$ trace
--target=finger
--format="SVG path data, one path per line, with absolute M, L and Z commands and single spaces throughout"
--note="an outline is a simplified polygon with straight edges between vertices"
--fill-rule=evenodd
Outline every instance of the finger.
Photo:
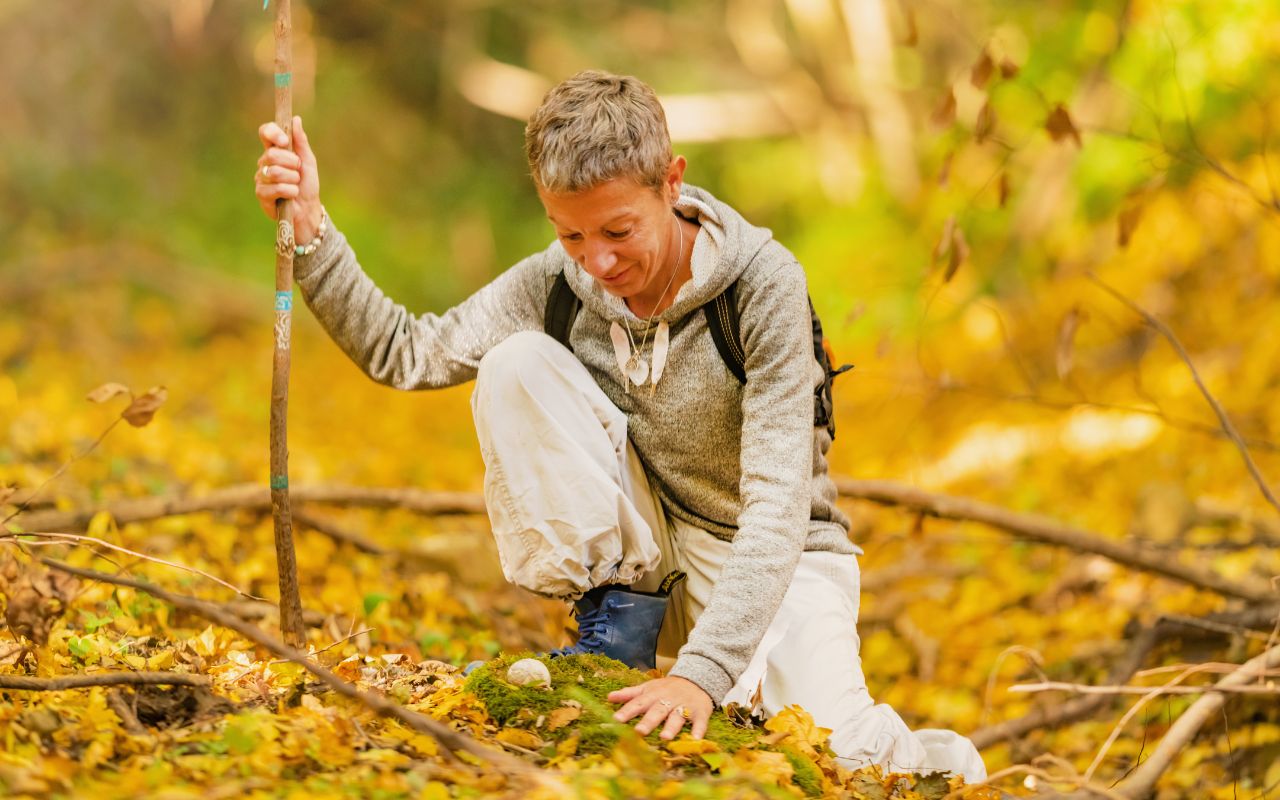
M 257 188 L 255 193 L 260 202 L 273 202 L 278 199 L 296 199 L 299 193 L 299 187 L 295 184 L 258 184 Z
M 647 711 L 654 702 L 653 698 L 641 695 L 632 699 L 615 712 L 614 719 L 619 722 L 625 722 Z
M 302 126 L 302 118 L 295 115 L 293 128 L 294 132 L 294 140 L 293 144 L 295 152 L 304 159 L 310 160 L 314 160 L 315 156 L 311 149 L 308 138 Z
M 280 127 L 274 122 L 264 123 L 258 130 L 260 140 L 265 147 L 269 147 L 273 145 L 283 147 L 288 144 L 288 138 Z
M 273 165 L 277 165 L 297 170 L 301 168 L 303 164 L 303 160 L 298 155 L 291 151 L 283 148 L 275 147 L 271 147 L 264 154 L 264 163 Z
M 682 707 L 676 706 L 670 713 L 660 734 L 660 738 L 667 740 L 674 739 L 680 732 L 683 728 L 686 722 L 685 718 L 679 713 Z
M 636 724 L 635 728 L 636 732 L 643 736 L 647 735 L 661 724 L 672 713 L 672 708 L 668 706 L 658 703 L 654 703 L 648 710 L 640 722 Z
M 699 740 L 704 738 L 709 722 L 710 712 L 704 712 L 701 710 L 694 710 L 691 726 L 691 734 L 693 739 Z
M 614 703 L 625 703 L 638 696 L 642 691 L 642 685 L 628 687 L 610 692 L 607 696 L 608 701 Z
M 300 172 L 285 167 L 265 165 L 255 174 L 255 181 L 268 184 L 298 184 L 302 181 Z

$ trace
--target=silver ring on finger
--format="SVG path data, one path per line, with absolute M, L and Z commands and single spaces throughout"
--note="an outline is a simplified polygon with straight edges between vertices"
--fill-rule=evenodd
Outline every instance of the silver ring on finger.
M 672 701 L 665 699 L 660 699 L 656 702 L 668 709 L 671 709 L 673 705 Z
M 269 172 L 269 165 L 263 165 L 261 171 L 261 175 L 265 180 L 268 176 Z

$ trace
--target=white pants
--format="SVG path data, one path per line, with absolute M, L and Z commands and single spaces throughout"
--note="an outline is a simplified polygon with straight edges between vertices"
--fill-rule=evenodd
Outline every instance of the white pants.
M 485 496 L 504 574 L 509 581 L 545 596 L 575 598 L 594 586 L 619 582 L 650 591 L 672 569 L 682 569 L 689 577 L 673 594 L 658 643 L 659 665 L 669 667 L 707 603 L 731 544 L 663 512 L 627 436 L 627 421 L 572 353 L 543 333 L 516 333 L 488 353 L 482 361 L 471 403 L 486 469 Z M 832 729 L 830 744 L 844 766 L 854 768 L 874 764 L 896 771 L 944 770 L 962 774 L 969 783 L 986 779 L 986 769 L 973 743 L 953 731 L 932 729 L 911 731 L 892 707 L 872 701 L 862 672 L 856 626 L 859 603 L 859 571 L 855 555 L 805 551 L 778 612 L 746 670 L 722 702 L 746 705 L 758 693 L 764 714 L 773 715 L 789 705 L 800 704 L 820 726 Z

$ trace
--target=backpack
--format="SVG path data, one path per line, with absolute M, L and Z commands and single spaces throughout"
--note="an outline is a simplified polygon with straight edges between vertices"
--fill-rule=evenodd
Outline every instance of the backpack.
M 708 327 L 716 347 L 727 368 L 741 384 L 746 384 L 745 352 L 741 343 L 740 318 L 736 297 L 736 279 L 721 294 L 702 306 Z M 849 363 L 833 369 L 834 358 L 824 337 L 820 321 L 810 298 L 809 302 L 815 359 L 822 368 L 825 377 L 814 393 L 814 427 L 826 427 L 833 441 L 835 437 L 835 424 L 832 401 L 832 386 L 834 378 L 852 368 Z M 547 299 L 544 327 L 546 333 L 571 350 L 569 335 L 581 306 L 581 301 L 573 292 L 561 271 L 557 274 Z

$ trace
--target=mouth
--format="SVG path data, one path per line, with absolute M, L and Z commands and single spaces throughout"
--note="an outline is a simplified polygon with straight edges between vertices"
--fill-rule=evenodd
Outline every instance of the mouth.
M 630 266 L 611 276 L 601 276 L 599 280 L 606 285 L 616 285 L 620 283 L 629 276 L 632 268 Z

